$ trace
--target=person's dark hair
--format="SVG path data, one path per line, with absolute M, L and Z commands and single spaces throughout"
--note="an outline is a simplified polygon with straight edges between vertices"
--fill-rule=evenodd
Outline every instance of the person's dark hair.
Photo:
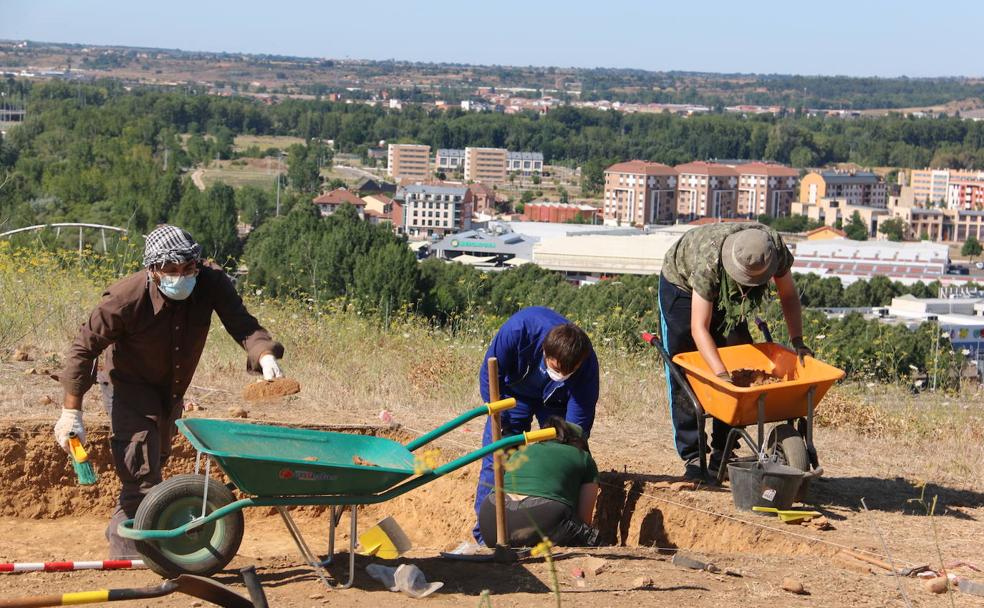
M 564 374 L 572 373 L 589 355 L 592 347 L 589 337 L 581 328 L 572 323 L 565 323 L 553 327 L 547 335 L 543 344 L 544 356 L 556 359 L 561 367 L 558 371 Z
M 571 445 L 583 451 L 590 453 L 587 440 L 566 422 L 564 418 L 560 416 L 554 415 L 549 417 L 545 428 L 552 427 L 556 429 L 557 433 L 555 440 L 566 445 Z

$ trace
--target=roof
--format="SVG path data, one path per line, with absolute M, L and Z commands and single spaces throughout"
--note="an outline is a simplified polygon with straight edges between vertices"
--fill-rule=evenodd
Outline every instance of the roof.
M 483 183 L 479 182 L 475 182 L 468 185 L 468 190 L 477 196 L 479 195 L 491 197 L 495 197 L 495 191 L 487 185 Z
M 365 206 L 366 203 L 356 195 L 344 188 L 338 188 L 329 192 L 322 194 L 311 201 L 316 205 L 340 205 L 348 203 L 358 207 Z
M 665 253 L 680 237 L 679 233 L 658 232 L 650 234 L 622 235 L 599 234 L 549 238 L 533 246 L 533 262 L 542 267 L 554 270 L 590 274 L 658 274 L 661 270 Z
M 402 194 L 435 194 L 465 196 L 468 191 L 468 187 L 464 186 L 452 186 L 433 184 L 428 184 L 416 183 L 406 185 L 401 187 Z
M 678 174 L 692 174 L 722 176 L 736 176 L 740 173 L 735 169 L 728 166 L 702 161 L 697 161 L 675 166 L 674 168 Z
M 799 177 L 799 171 L 788 166 L 770 163 L 756 162 L 738 164 L 734 167 L 737 172 L 742 175 L 753 174 L 780 177 Z
M 700 226 L 709 224 L 726 223 L 748 223 L 756 221 L 754 220 L 743 218 L 725 218 L 703 217 L 696 220 L 689 222 L 688 225 L 695 226 Z
M 543 207 L 565 209 L 574 209 L 579 211 L 598 212 L 602 211 L 600 208 L 585 204 L 552 202 L 550 201 L 535 201 L 525 204 L 525 208 L 527 209 L 531 207 Z
M 542 152 L 508 152 L 507 158 L 510 160 L 522 160 L 543 161 L 544 159 Z
M 381 193 L 374 193 L 362 197 L 363 202 L 369 199 L 373 199 L 385 205 L 389 205 L 394 203 L 394 200 L 386 195 Z
M 832 232 L 843 238 L 847 238 L 847 234 L 842 230 L 829 226 L 822 226 L 815 229 L 806 232 L 805 235 L 808 237 L 825 232 Z
M 437 155 L 443 157 L 465 157 L 465 150 L 461 149 L 437 149 Z
M 607 168 L 605 172 L 640 174 L 651 175 L 674 175 L 677 173 L 673 167 L 660 163 L 638 160 L 632 160 L 624 162 L 617 163 Z
M 880 181 L 879 177 L 875 174 L 870 172 L 854 172 L 852 173 L 846 172 L 825 171 L 820 173 L 821 178 L 828 184 L 874 184 Z
M 355 191 L 370 191 L 393 192 L 396 188 L 395 184 L 372 178 L 365 177 L 358 182 L 353 189 Z

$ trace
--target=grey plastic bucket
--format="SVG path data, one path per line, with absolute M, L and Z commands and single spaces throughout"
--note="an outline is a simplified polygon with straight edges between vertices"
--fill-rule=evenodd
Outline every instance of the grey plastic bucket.
M 795 468 L 771 462 L 730 462 L 728 466 L 732 497 L 735 505 L 739 510 L 751 511 L 754 506 L 773 507 L 783 510 L 790 508 L 794 502 L 803 479 L 803 472 Z

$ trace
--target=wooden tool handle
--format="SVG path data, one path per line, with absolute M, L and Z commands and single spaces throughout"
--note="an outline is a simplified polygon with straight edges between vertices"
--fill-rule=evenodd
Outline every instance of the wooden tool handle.
M 508 545 L 508 532 L 506 523 L 504 485 L 504 466 L 503 453 L 500 449 L 493 454 L 494 492 L 497 537 L 495 545 L 504 547 Z M 491 356 L 488 361 L 489 393 L 490 402 L 501 401 L 497 358 Z M 500 440 L 502 436 L 499 411 L 494 411 L 491 416 L 492 434 L 493 442 Z
M 849 556 L 887 570 L 892 571 L 893 569 L 890 564 L 882 560 L 860 553 L 841 548 L 841 552 Z

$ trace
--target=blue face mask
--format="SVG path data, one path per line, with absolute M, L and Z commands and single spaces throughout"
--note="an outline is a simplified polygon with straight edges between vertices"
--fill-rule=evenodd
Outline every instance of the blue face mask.
M 163 294 L 170 299 L 179 301 L 187 299 L 191 294 L 196 284 L 197 276 L 183 276 L 161 275 L 158 287 Z

